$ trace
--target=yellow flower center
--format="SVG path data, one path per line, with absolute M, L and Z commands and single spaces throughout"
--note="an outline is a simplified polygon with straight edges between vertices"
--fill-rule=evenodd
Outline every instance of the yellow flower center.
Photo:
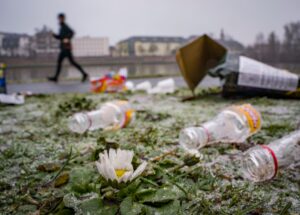
M 125 169 L 115 169 L 115 172 L 118 178 L 120 178 L 128 171 Z

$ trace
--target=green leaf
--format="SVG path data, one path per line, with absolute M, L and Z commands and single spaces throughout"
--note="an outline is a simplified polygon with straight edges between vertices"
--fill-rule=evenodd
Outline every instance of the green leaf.
M 72 208 L 75 212 L 75 214 L 80 214 L 101 215 L 114 215 L 116 214 L 118 210 L 118 206 L 114 204 L 110 203 L 108 204 L 104 204 L 101 199 L 97 193 L 87 193 L 89 194 L 82 195 L 79 197 L 77 197 L 73 194 L 69 194 L 65 195 L 63 200 L 64 206 L 68 208 Z
M 136 192 L 135 196 L 139 199 L 142 199 L 150 195 L 153 195 L 156 191 L 156 189 L 149 188 L 147 189 L 142 189 L 137 192 Z
M 82 167 L 74 169 L 73 169 L 70 174 L 70 186 L 72 190 L 73 191 L 81 194 L 89 192 L 93 190 L 93 186 L 91 186 L 91 182 L 95 173 L 96 172 L 92 169 L 87 167 Z
M 130 196 L 126 198 L 125 198 L 122 202 L 120 206 L 120 211 L 122 215 L 134 215 L 141 214 L 143 205 L 142 205 L 138 203 L 133 202 L 133 200 L 131 196 Z
M 100 198 L 96 198 L 86 201 L 82 202 L 79 207 L 80 207 L 80 208 L 84 214 L 97 215 L 101 214 L 100 211 L 102 210 L 103 206 L 102 202 Z
M 54 214 L 57 215 L 73 215 L 74 214 L 74 210 L 69 208 L 63 208 L 56 213 Z
M 149 195 L 140 195 L 141 199 L 140 198 L 140 202 L 145 203 L 166 203 L 180 198 L 184 196 L 184 193 L 175 186 L 171 186 L 173 187 L 164 187 L 160 189 L 153 193 L 154 192 L 149 192 Z
M 177 200 L 173 201 L 172 201 L 167 204 L 165 204 L 159 207 L 147 206 L 144 207 L 144 209 L 147 215 L 149 214 L 158 215 L 171 215 L 179 215 L 183 214 L 182 210 L 181 209 L 180 202 Z
M 118 210 L 118 206 L 116 205 L 105 205 L 102 209 L 101 207 L 101 211 L 99 211 L 99 215 L 113 215 L 117 214 Z
M 37 210 L 37 207 L 34 205 L 23 205 L 19 207 L 18 210 L 17 214 L 19 215 L 23 214 L 27 214 L 32 213 Z
M 135 193 L 139 187 L 141 183 L 139 180 L 136 180 L 134 181 L 127 186 L 120 190 L 120 192 L 118 194 L 118 198 L 122 199 L 126 197 L 131 194 Z

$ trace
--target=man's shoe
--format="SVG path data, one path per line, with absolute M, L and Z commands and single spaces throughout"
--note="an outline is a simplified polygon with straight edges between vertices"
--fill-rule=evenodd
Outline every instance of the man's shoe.
M 48 77 L 48 81 L 58 82 L 56 81 L 58 81 L 56 77 Z
M 84 82 L 87 80 L 88 76 L 88 74 L 84 74 L 81 81 Z

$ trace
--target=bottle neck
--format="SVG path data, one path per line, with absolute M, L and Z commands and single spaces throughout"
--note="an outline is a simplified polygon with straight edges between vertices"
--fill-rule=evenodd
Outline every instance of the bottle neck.
M 203 146 L 209 145 L 215 142 L 215 138 L 212 132 L 211 131 L 212 128 L 207 124 L 204 124 L 198 128 L 201 130 L 201 131 L 205 141 L 203 141 Z
M 292 163 L 300 161 L 300 156 L 299 158 L 300 150 L 300 131 L 296 131 L 284 137 L 269 144 L 268 146 L 274 153 L 275 154 L 278 161 L 278 166 L 281 167 L 286 167 L 292 164 Z
M 69 128 L 70 130 L 77 133 L 83 133 L 88 130 L 91 126 L 91 124 L 92 122 L 87 113 L 78 113 L 74 115 L 69 119 L 69 124 L 68 122 Z
M 251 149 L 244 154 L 243 165 L 244 173 L 245 177 L 251 180 L 256 181 L 263 181 L 271 179 L 276 176 L 278 169 L 287 167 L 293 163 L 299 161 L 300 147 L 299 140 L 300 142 L 300 131 L 296 131 L 287 136 L 273 142 L 268 145 L 257 146 Z
M 270 148 L 264 148 L 261 146 L 256 146 L 245 153 L 242 162 L 242 169 L 244 177 L 250 180 L 255 182 L 259 182 L 269 180 L 276 176 L 276 175 L 278 168 L 278 164 L 276 167 L 274 161 L 275 161 Z
M 217 141 L 216 137 L 217 139 L 216 131 L 220 131 L 218 130 L 223 128 L 219 128 L 218 124 L 213 120 L 208 122 L 207 122 L 203 124 L 199 127 L 202 131 L 203 135 L 207 138 L 205 138 L 206 142 L 205 145 L 208 145 L 212 144 Z
M 210 137 L 209 133 L 207 129 L 203 127 L 190 127 L 182 130 L 179 136 L 179 141 L 182 146 L 184 149 L 193 153 L 197 152 L 198 150 L 208 144 L 209 139 Z

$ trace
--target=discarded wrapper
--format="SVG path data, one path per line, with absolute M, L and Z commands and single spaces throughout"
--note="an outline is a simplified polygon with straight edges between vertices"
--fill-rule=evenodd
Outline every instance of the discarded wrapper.
M 14 95 L 0 94 L 0 103 L 7 104 L 15 104 L 17 105 L 24 104 L 25 100 L 25 97 L 22 95 L 12 94 Z
M 90 79 L 91 87 L 91 91 L 97 93 L 110 92 L 108 93 L 114 92 L 118 92 L 125 91 L 126 89 L 125 85 L 128 73 L 127 69 L 122 67 L 116 75 L 114 72 L 109 73 L 102 77 L 98 78 L 95 77 Z
M 285 70 L 276 68 L 255 60 L 242 56 L 228 55 L 226 49 L 215 41 L 206 35 L 204 35 L 179 49 L 176 56 L 177 62 L 182 74 L 190 89 L 194 92 L 194 90 L 206 74 L 223 79 L 222 80 L 223 88 L 222 93 L 224 97 L 239 96 L 264 96 L 290 98 L 300 98 L 300 79 L 298 75 Z
M 204 35 L 177 50 L 176 56 L 176 60 L 182 74 L 190 89 L 194 92 L 194 90 L 204 77 L 207 73 L 209 69 L 213 68 L 218 65 L 223 63 L 226 57 L 227 52 L 226 48 L 221 45 L 206 35 Z
M 223 78 L 223 97 L 242 96 L 266 96 L 270 97 L 293 98 L 300 98 L 300 77 L 297 75 L 286 70 L 276 68 L 263 63 L 244 56 L 240 56 L 236 58 L 239 60 L 234 59 L 228 60 L 223 66 L 223 68 L 220 66 L 218 70 L 212 71 L 209 72 L 222 78 Z

